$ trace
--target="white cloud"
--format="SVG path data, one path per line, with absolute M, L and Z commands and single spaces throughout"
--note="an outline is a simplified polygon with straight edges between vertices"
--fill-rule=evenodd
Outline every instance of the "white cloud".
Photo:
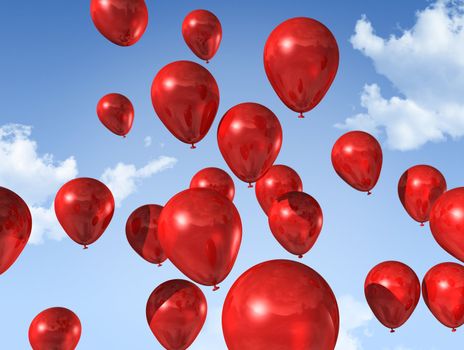
M 151 136 L 146 136 L 144 139 L 144 146 L 146 147 L 150 147 L 152 143 L 152 139 Z
M 56 218 L 53 205 L 49 208 L 41 207 L 30 207 L 31 215 L 32 213 L 33 222 L 31 235 L 28 243 L 33 244 L 39 244 L 44 243 L 45 239 L 50 239 L 59 241 L 66 235 Z
M 176 163 L 177 159 L 165 156 L 160 156 L 159 158 L 147 163 L 144 167 L 137 169 L 135 165 L 131 164 L 119 163 L 113 168 L 106 169 L 101 177 L 102 181 L 109 187 L 113 194 L 117 206 L 120 206 L 122 201 L 137 190 L 137 186 L 142 179 L 148 178 L 157 173 L 173 167 Z
M 354 332 L 360 329 L 364 329 L 364 335 L 368 334 L 367 327 L 368 323 L 373 319 L 373 315 L 366 303 L 357 301 L 350 295 L 339 297 L 338 302 L 340 314 L 340 332 L 335 350 L 363 350 L 361 339 Z
M 357 23 L 351 41 L 353 47 L 372 60 L 378 73 L 388 78 L 400 94 L 389 98 L 383 97 L 377 84 L 366 85 L 361 96 L 361 106 L 367 111 L 353 116 L 337 126 L 349 129 L 362 129 L 378 134 L 385 133 L 388 146 L 393 149 L 404 150 L 416 149 L 430 141 L 435 142 L 464 136 L 464 103 L 461 96 L 464 89 L 464 2 L 460 0 L 452 1 L 440 0 L 416 14 L 416 22 L 412 28 L 405 30 L 398 36 L 392 35 L 385 39 L 376 34 L 371 23 L 363 16 Z

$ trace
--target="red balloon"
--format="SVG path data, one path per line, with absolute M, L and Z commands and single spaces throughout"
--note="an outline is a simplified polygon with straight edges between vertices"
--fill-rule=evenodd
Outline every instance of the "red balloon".
M 192 148 L 196 148 L 194 144 L 203 139 L 209 130 L 213 122 L 217 112 L 219 104 L 219 90 L 216 81 L 209 71 L 200 65 L 196 63 L 188 61 L 179 61 L 168 64 L 160 70 L 154 79 L 151 90 L 152 102 L 156 113 L 169 131 L 177 138 L 184 143 L 191 144 Z
M 464 187 L 460 187 L 448 191 L 438 198 L 438 199 L 433 206 L 430 215 L 430 228 L 435 239 L 441 247 L 456 258 L 464 262 Z
M 78 178 L 68 182 L 62 186 L 56 195 L 54 205 L 57 218 L 62 227 L 69 237 L 79 244 L 84 245 L 84 250 L 90 244 L 96 241 L 103 233 L 109 224 L 113 216 L 115 204 L 113 196 L 110 190 L 101 182 L 92 178 Z
M 36 316 L 31 323 L 29 329 L 29 340 L 33 350 L 74 350 L 77 346 L 81 336 L 81 324 L 79 319 L 75 313 L 68 309 L 61 307 L 53 307 L 43 311 Z
M 148 300 L 146 308 L 146 314 L 148 323 L 151 330 L 157 339 L 166 350 L 183 350 L 188 348 L 193 342 L 203 327 L 207 313 L 207 303 L 204 295 L 200 289 L 192 283 L 187 281 L 178 279 L 165 282 L 160 285 L 153 291 Z
M 274 90 L 285 105 L 292 110 L 301 113 L 299 117 L 303 118 L 302 113 L 313 109 L 322 99 L 330 87 L 336 75 L 339 62 L 339 54 L 337 42 L 330 30 L 321 23 L 311 18 L 298 17 L 290 19 L 277 26 L 271 33 L 265 44 L 264 53 L 264 65 L 267 76 Z
M 30 236 L 32 227 L 32 221 L 31 214 L 27 205 L 22 198 L 12 191 L 4 187 L 0 187 L 0 274 L 4 273 L 16 260 L 23 250 Z
M 123 95 L 116 93 L 112 93 L 106 95 L 100 99 L 97 105 L 97 115 L 104 126 L 112 132 L 117 135 L 125 137 L 129 132 L 132 126 L 134 118 L 134 109 L 130 100 Z
M 383 157 L 381 146 L 375 138 L 366 132 L 358 131 L 351 131 L 341 136 L 336 142 L 333 147 L 331 157 L 333 166 L 338 175 L 351 186 L 360 191 L 371 193 L 370 191 L 376 184 L 380 175 Z
M 401 202 L 408 213 L 413 219 L 421 223 L 422 227 L 424 222 L 428 221 L 432 206 L 441 194 L 445 192 L 447 187 L 445 178 L 443 176 L 436 168 L 426 165 L 417 165 L 408 169 L 401 177 L 398 184 L 398 194 Z
M 166 255 L 172 263 L 188 277 L 198 283 L 209 286 L 214 286 L 214 290 L 218 289 L 217 284 L 225 279 L 233 267 L 240 247 L 242 234 L 242 226 L 240 216 L 233 203 L 227 198 L 214 190 L 205 188 L 195 188 L 180 192 L 168 201 L 161 214 L 159 220 L 158 231 L 159 239 Z
M 339 328 L 339 313 L 336 299 L 329 285 L 316 271 L 303 264 L 287 260 L 272 260 L 254 266 L 241 275 L 233 285 L 228 293 L 224 303 L 222 315 L 222 324 L 225 341 L 229 350 L 309 349 L 314 350 L 333 350 L 337 340 Z
M 194 175 L 192 179 L 190 184 L 190 188 L 209 188 L 215 190 L 228 198 L 232 201 L 234 197 L 235 193 L 235 186 L 233 181 L 229 174 L 223 170 L 218 168 L 213 167 L 209 167 L 201 170 Z
M 272 205 L 269 214 L 268 219 L 271 231 L 278 242 L 289 252 L 296 255 L 300 258 L 312 248 L 320 234 L 323 222 L 323 215 L 321 207 L 313 197 L 303 192 L 289 192 L 279 197 Z
M 386 261 L 375 266 L 369 273 L 366 278 L 364 288 L 366 300 L 377 319 L 386 327 L 391 329 L 391 332 L 405 323 L 409 318 L 417 306 L 420 296 L 420 283 L 418 278 L 414 271 L 408 266 L 400 262 L 394 261 Z
M 252 187 L 251 183 L 256 181 L 262 177 L 271 167 L 278 155 L 282 144 L 282 129 L 279 121 L 273 112 L 264 106 L 256 103 L 243 103 L 230 108 L 223 117 L 219 125 L 217 135 L 219 148 L 226 162 L 235 175 L 243 181 L 248 182 L 250 187 Z
M 166 257 L 158 239 L 158 227 L 159 217 L 163 208 L 162 206 L 151 204 L 140 207 L 133 211 L 126 222 L 126 234 L 128 241 L 131 246 L 142 258 L 151 263 L 161 265 L 166 259 Z
M 255 193 L 259 203 L 264 212 L 268 215 L 271 207 L 275 200 L 282 195 L 288 192 L 295 191 L 303 191 L 303 185 L 301 179 L 296 171 L 289 167 L 284 165 L 273 165 L 256 183 Z
M 136 43 L 141 38 L 145 31 L 148 23 L 148 11 L 144 0 L 92 0 L 90 10 L 93 22 L 98 31 L 110 41 L 119 46 L 130 46 Z
M 182 34 L 186 43 L 196 56 L 208 63 L 211 58 L 215 55 L 219 47 L 222 37 L 222 30 L 221 23 L 215 15 L 209 11 L 205 10 L 194 10 L 187 15 L 184 20 L 182 26 Z
M 460 264 L 448 262 L 437 265 L 431 268 L 426 274 L 423 280 L 422 286 L 423 298 L 426 304 L 434 316 L 445 326 L 451 328 L 455 332 L 457 328 L 464 324 L 464 267 Z

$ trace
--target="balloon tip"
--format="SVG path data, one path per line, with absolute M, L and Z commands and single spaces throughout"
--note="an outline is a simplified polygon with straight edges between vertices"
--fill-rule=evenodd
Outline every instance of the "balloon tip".
M 301 254 L 299 255 L 298 256 L 299 259 L 303 258 L 303 255 Z
M 83 250 L 87 250 L 88 248 L 89 247 L 85 244 L 83 248 Z
M 219 286 L 215 285 L 214 284 L 213 291 L 213 292 L 218 290 L 221 288 Z
M 192 143 L 190 148 L 192 149 L 196 149 L 196 147 L 194 143 Z
M 420 225 L 422 227 L 424 227 L 425 226 L 423 222 L 421 222 Z
M 127 139 L 127 135 L 123 135 L 124 140 L 126 137 Z
M 162 263 L 158 263 L 157 267 L 158 265 L 158 267 L 162 267 Z
M 369 191 L 367 193 L 368 196 L 372 195 L 372 193 L 373 192 Z
M 211 62 L 208 60 L 206 60 L 206 64 L 209 64 Z
M 455 328 L 453 328 L 452 331 L 454 333 L 458 330 Z
M 251 182 L 248 184 L 248 188 L 253 188 L 253 184 Z
M 300 112 L 300 114 L 298 116 L 299 119 L 304 119 L 305 118 L 303 114 L 303 113 Z
M 394 331 L 393 327 L 390 331 L 390 333 L 395 333 L 395 329 Z

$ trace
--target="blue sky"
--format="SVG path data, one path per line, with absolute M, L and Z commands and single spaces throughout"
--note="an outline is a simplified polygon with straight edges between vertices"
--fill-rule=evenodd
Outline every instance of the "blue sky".
M 421 279 L 432 265 L 455 259 L 439 248 L 429 232 L 408 217 L 397 198 L 396 184 L 403 171 L 414 164 L 427 163 L 443 171 L 450 188 L 462 186 L 462 155 L 464 127 L 464 106 L 458 98 L 464 87 L 464 18 L 457 2 L 452 9 L 427 1 L 266 1 L 169 1 L 146 1 L 151 15 L 148 29 L 141 41 L 129 49 L 115 46 L 102 37 L 91 23 L 88 1 L 9 2 L 0 13 L 0 28 L 4 38 L 0 59 L 0 184 L 19 193 L 33 209 L 35 232 L 19 259 L 0 279 L 0 349 L 19 350 L 28 349 L 27 329 L 35 314 L 51 306 L 65 306 L 78 313 L 84 328 L 78 349 L 161 349 L 145 322 L 145 302 L 153 289 L 166 280 L 183 276 L 168 262 L 161 269 L 144 262 L 127 244 L 124 229 L 126 219 L 135 208 L 146 203 L 164 204 L 172 195 L 187 187 L 193 174 L 207 165 L 228 169 L 218 150 L 215 131 L 224 112 L 235 104 L 251 100 L 266 105 L 280 118 L 284 134 L 283 146 L 276 163 L 290 165 L 302 176 L 304 190 L 319 201 L 326 219 L 319 240 L 302 261 L 323 275 L 338 297 L 342 323 L 338 350 L 452 350 L 462 347 L 464 336 L 461 330 L 453 334 L 435 320 L 421 300 L 411 319 L 392 336 L 372 317 L 363 296 L 363 281 L 370 268 L 384 260 L 397 259 L 411 266 Z M 209 134 L 194 151 L 170 135 L 156 116 L 150 102 L 150 85 L 157 71 L 171 61 L 183 59 L 198 61 L 181 39 L 181 21 L 188 12 L 199 7 L 213 11 L 223 23 L 223 40 L 218 53 L 208 67 L 220 86 L 221 100 L 218 115 Z M 340 49 L 340 69 L 331 89 L 321 104 L 301 120 L 281 103 L 265 77 L 261 52 L 268 34 L 280 21 L 297 16 L 313 17 L 325 23 L 337 38 Z M 54 194 L 62 183 L 76 175 L 101 178 L 114 187 L 119 204 L 107 232 L 85 252 L 62 232 L 50 210 Z M 220 326 L 221 305 L 231 284 L 242 272 L 259 262 L 276 258 L 294 259 L 274 240 L 254 193 L 234 177 L 237 191 L 235 202 L 244 224 L 243 241 L 236 265 L 217 293 L 202 287 L 209 304 L 208 322 L 191 349 L 225 349 Z M 329 161 L 332 144 L 345 130 L 339 128 L 362 128 L 376 133 L 384 148 L 384 168 L 372 197 L 356 191 L 337 177 Z M 124 93 L 135 106 L 135 125 L 126 140 L 115 136 L 102 127 L 94 110 L 100 97 L 110 92 Z

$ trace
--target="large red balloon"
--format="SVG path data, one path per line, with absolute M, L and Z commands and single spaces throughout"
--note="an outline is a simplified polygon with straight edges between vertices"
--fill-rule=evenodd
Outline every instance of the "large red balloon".
M 101 182 L 92 178 L 78 178 L 68 182 L 62 186 L 56 195 L 54 205 L 57 218 L 64 230 L 73 240 L 79 244 L 84 245 L 84 250 L 90 244 L 96 241 L 103 233 L 109 224 L 113 216 L 115 204 L 113 196 L 110 190 Z
M 303 186 L 302 181 L 297 172 L 288 166 L 282 165 L 273 165 L 256 183 L 255 193 L 259 203 L 264 212 L 268 214 L 271 207 L 275 200 L 282 195 L 288 192 L 295 191 L 303 191 Z
M 436 168 L 426 165 L 416 165 L 404 172 L 399 181 L 398 186 L 398 194 L 401 202 L 408 213 L 413 219 L 421 223 L 422 227 L 424 222 L 428 221 L 432 206 L 441 194 L 445 192 L 447 187 L 445 178 L 443 176 Z
M 339 328 L 339 313 L 336 299 L 329 285 L 317 272 L 303 264 L 287 260 L 272 260 L 254 266 L 241 275 L 231 288 L 225 300 L 222 315 L 222 324 L 225 341 L 229 350 L 262 350 L 281 349 L 298 350 L 302 349 L 321 350 L 333 350 L 337 340 Z
M 134 118 L 134 109 L 130 100 L 123 95 L 116 93 L 112 93 L 106 95 L 100 99 L 97 105 L 97 115 L 104 126 L 112 132 L 117 135 L 125 137 L 131 129 Z
M 33 350 L 74 350 L 77 346 L 81 336 L 81 324 L 79 318 L 75 313 L 68 309 L 60 307 L 53 307 L 43 311 L 36 316 L 31 323 L 29 329 L 29 340 Z
M 394 261 L 386 261 L 375 266 L 369 273 L 366 278 L 364 288 L 366 299 L 375 316 L 385 327 L 390 328 L 392 332 L 407 321 L 417 306 L 420 296 L 420 283 L 418 278 L 414 271 L 408 266 L 400 262 Z
M 165 282 L 160 285 L 153 291 L 148 300 L 146 308 L 147 321 L 152 332 L 165 349 L 170 350 L 185 350 L 191 345 L 203 327 L 207 313 L 207 303 L 204 295 L 200 289 L 192 283 L 187 281 L 178 279 Z
M 195 148 L 194 144 L 203 139 L 209 130 L 213 122 L 217 112 L 219 104 L 219 91 L 218 86 L 214 78 L 208 70 L 196 63 L 188 61 L 179 61 L 168 64 L 160 70 L 154 79 L 151 90 L 152 102 L 157 115 L 169 131 L 182 142 L 190 144 Z
M 300 258 L 312 248 L 320 234 L 323 222 L 323 215 L 321 207 L 313 197 L 303 192 L 289 192 L 279 197 L 273 204 L 270 209 L 268 219 L 271 231 L 279 243 L 289 252 L 296 255 Z
M 182 26 L 182 34 L 186 43 L 196 56 L 208 63 L 211 58 L 215 55 L 219 47 L 222 37 L 222 30 L 221 23 L 215 15 L 209 11 L 205 10 L 194 10 L 187 15 L 184 20 Z
M 133 211 L 126 222 L 126 234 L 128 241 L 131 246 L 142 258 L 151 263 L 161 265 L 166 259 L 166 257 L 158 239 L 158 221 L 163 207 L 158 205 L 148 204 L 140 207 Z
M 188 277 L 196 282 L 204 285 L 213 286 L 217 289 L 217 284 L 225 279 L 233 267 L 240 247 L 242 234 L 242 226 L 240 216 L 233 203 L 226 197 L 214 190 L 205 188 L 195 188 L 180 192 L 168 201 L 159 218 L 158 231 L 159 239 L 166 255 L 172 263 Z
M 286 106 L 296 112 L 300 112 L 300 117 L 303 117 L 302 113 L 311 110 L 322 100 L 336 76 L 339 62 L 339 53 L 336 40 L 330 30 L 321 23 L 311 18 L 298 17 L 290 19 L 277 26 L 271 33 L 265 45 L 264 52 L 264 65 L 267 76 L 272 86 L 279 97 Z
M 235 193 L 235 186 L 233 180 L 228 173 L 221 169 L 213 167 L 208 167 L 210 168 L 205 168 L 196 173 L 193 177 L 190 184 L 190 188 L 209 188 L 217 191 L 225 196 L 231 200 L 233 200 Z
M 426 304 L 434 316 L 445 326 L 452 328 L 453 332 L 459 327 L 464 324 L 464 267 L 460 264 L 448 262 L 437 265 L 430 269 L 426 274 L 423 280 L 422 286 L 423 298 Z
M 130 46 L 134 44 L 141 38 L 145 31 L 148 23 L 148 11 L 144 0 L 92 0 L 90 10 L 93 23 L 102 35 L 115 44 L 122 46 Z
M 430 228 L 435 239 L 441 247 L 456 258 L 464 262 L 464 187 L 460 187 L 448 191 L 438 198 L 438 199 L 433 206 L 430 215 Z
M 256 103 L 243 103 L 230 108 L 223 117 L 219 125 L 217 136 L 219 148 L 227 164 L 237 177 L 250 184 L 258 180 L 270 169 L 278 155 L 282 144 L 282 129 L 279 121 L 273 112 L 264 106 Z
M 375 138 L 366 132 L 358 131 L 351 131 L 341 136 L 336 142 L 333 147 L 331 157 L 333 166 L 338 175 L 346 182 L 357 190 L 370 193 L 370 191 L 376 184 L 380 175 L 383 158 L 381 146 Z
M 32 221 L 31 214 L 27 205 L 16 193 L 4 187 L 0 187 L 0 274 L 4 273 L 16 260 L 26 245 L 31 233 L 32 225 Z

